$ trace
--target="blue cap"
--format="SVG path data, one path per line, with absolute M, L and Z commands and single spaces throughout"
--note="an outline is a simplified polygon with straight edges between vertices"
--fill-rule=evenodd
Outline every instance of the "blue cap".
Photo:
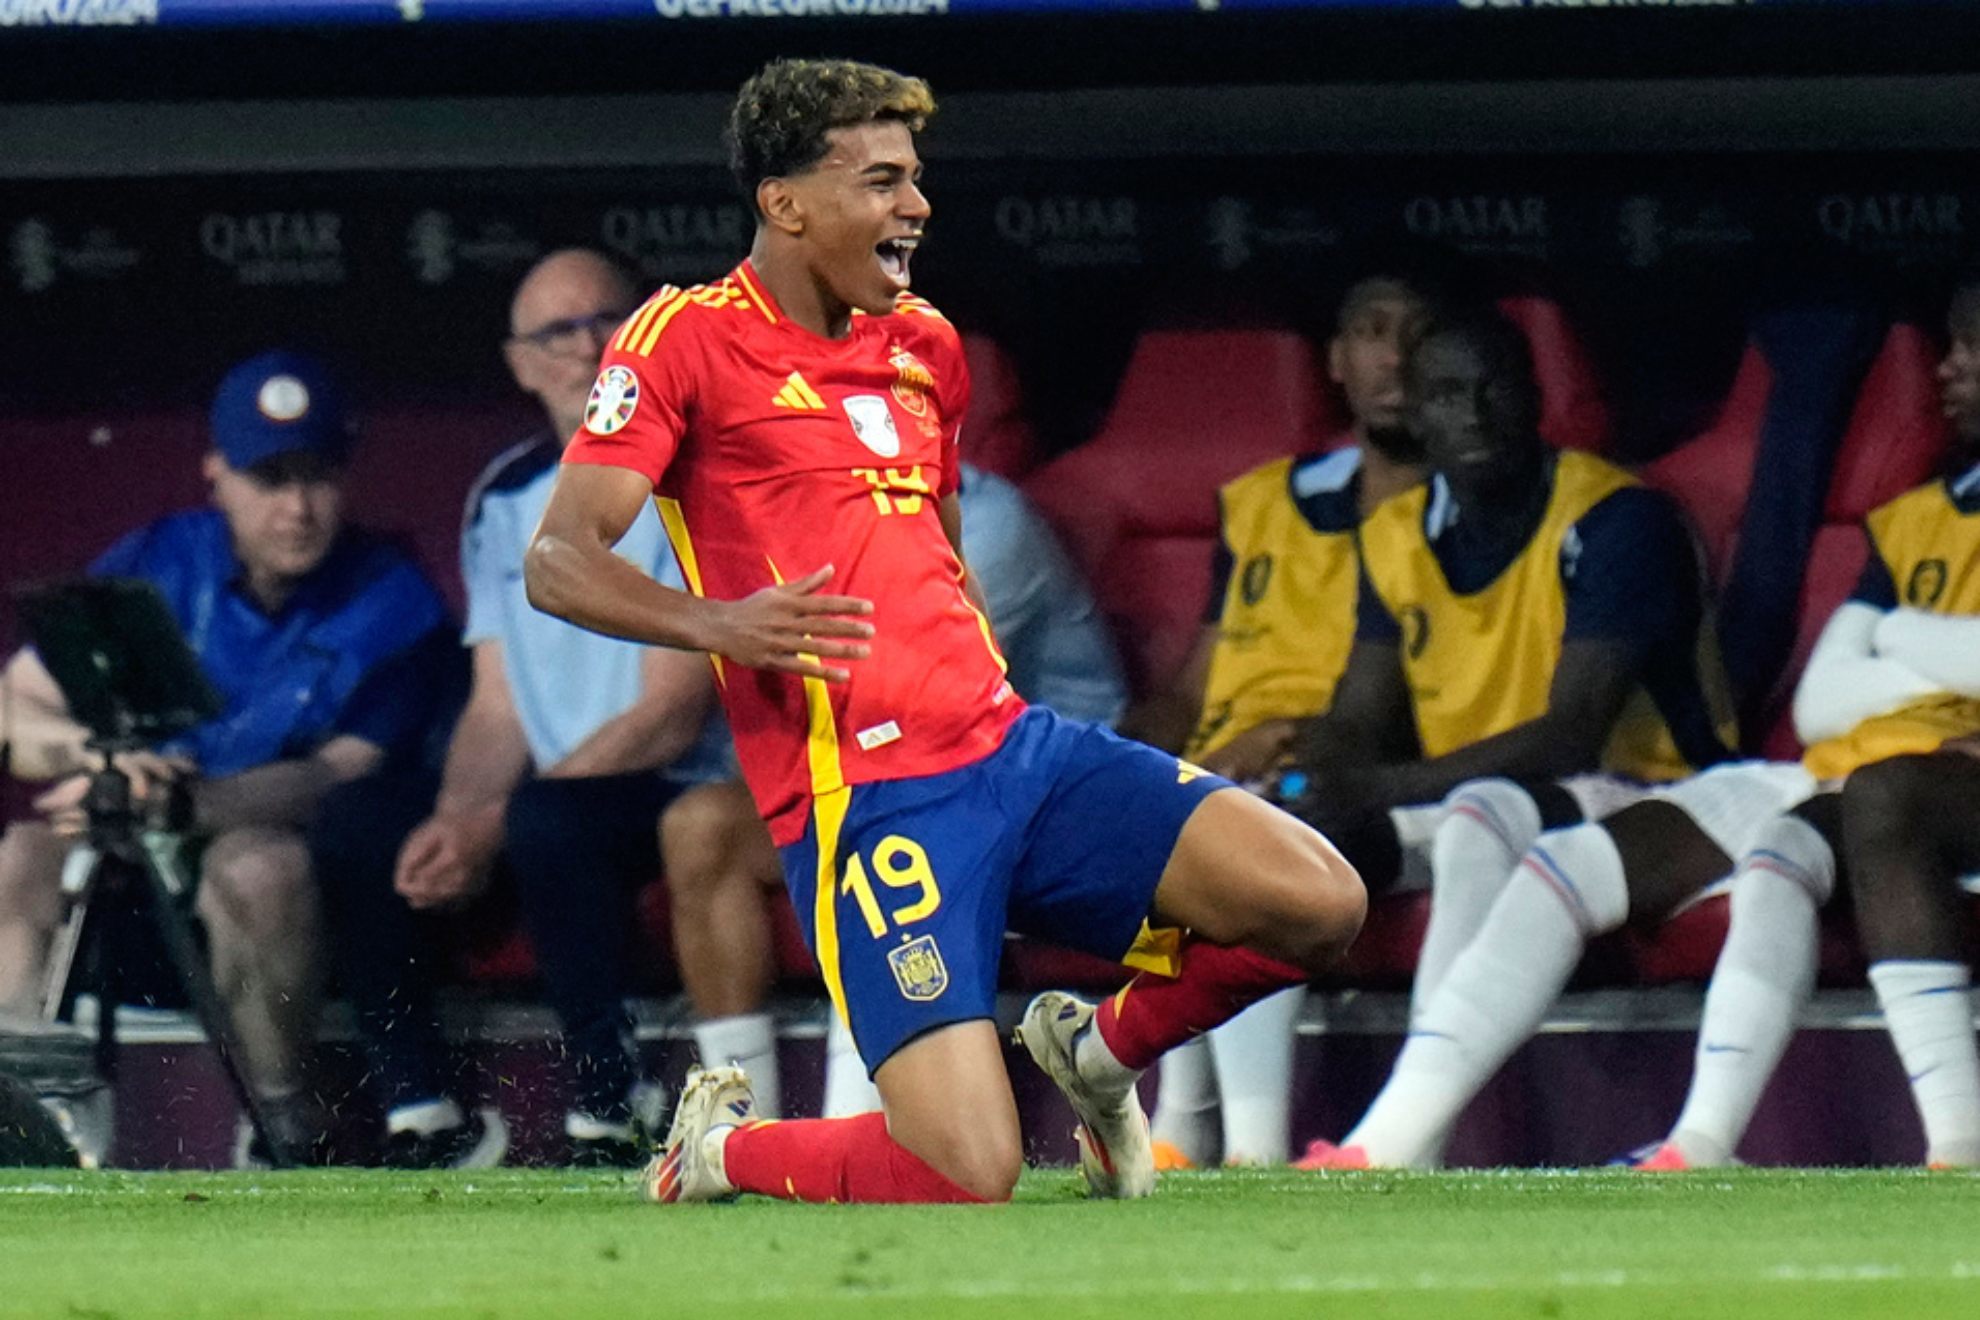
M 310 453 L 333 465 L 341 465 L 349 453 L 350 439 L 341 392 L 320 362 L 294 352 L 277 350 L 255 356 L 230 370 L 220 384 L 212 404 L 210 419 L 212 442 L 231 467 L 240 471 L 288 454 Z

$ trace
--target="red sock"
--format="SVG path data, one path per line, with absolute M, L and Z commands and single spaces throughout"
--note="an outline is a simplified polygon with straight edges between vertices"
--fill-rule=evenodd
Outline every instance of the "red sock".
M 1175 979 L 1142 972 L 1117 994 L 1100 1005 L 1093 1019 L 1103 1041 L 1120 1064 L 1137 1071 L 1151 1066 L 1163 1053 L 1222 1023 L 1269 994 L 1310 979 L 1304 970 L 1242 947 L 1220 945 L 1187 938 L 1180 951 L 1181 971 Z
M 726 1140 L 723 1154 L 726 1177 L 737 1190 L 805 1202 L 840 1203 L 980 1203 L 984 1200 L 946 1178 L 889 1136 L 883 1114 L 869 1113 L 847 1118 L 759 1122 L 738 1127 Z

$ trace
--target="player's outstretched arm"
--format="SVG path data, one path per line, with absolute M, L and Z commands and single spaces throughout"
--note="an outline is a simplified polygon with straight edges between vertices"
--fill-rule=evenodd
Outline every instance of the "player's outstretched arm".
M 651 483 L 637 471 L 603 465 L 576 463 L 563 465 L 549 503 L 524 559 L 525 587 L 533 607 L 595 632 L 653 645 L 711 652 L 741 665 L 845 682 L 850 672 L 822 662 L 864 658 L 873 626 L 856 617 L 872 613 L 870 601 L 818 593 L 834 574 L 830 564 L 790 582 L 768 587 L 738 601 L 705 600 L 661 585 L 611 551 L 652 494 Z

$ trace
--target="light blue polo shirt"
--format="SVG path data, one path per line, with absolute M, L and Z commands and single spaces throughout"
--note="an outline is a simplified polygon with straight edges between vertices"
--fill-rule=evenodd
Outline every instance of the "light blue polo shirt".
M 464 645 L 493 640 L 501 644 L 507 681 L 538 771 L 562 761 L 596 730 L 631 707 L 639 697 L 642 646 L 589 632 L 532 608 L 525 595 L 523 556 L 550 498 L 562 449 L 545 433 L 504 451 L 484 472 L 468 498 L 462 542 L 462 565 L 468 600 Z M 733 751 L 725 722 L 714 701 L 698 742 L 661 772 L 672 780 L 697 783 L 736 777 Z M 684 580 L 650 501 L 615 550 L 664 586 L 685 590 Z
M 1027 702 L 1045 706 L 1064 716 L 1111 726 L 1126 709 L 1127 689 L 1112 636 L 1086 583 L 1035 506 L 1009 481 L 964 463 L 959 487 L 964 559 L 982 589 L 1011 684 Z

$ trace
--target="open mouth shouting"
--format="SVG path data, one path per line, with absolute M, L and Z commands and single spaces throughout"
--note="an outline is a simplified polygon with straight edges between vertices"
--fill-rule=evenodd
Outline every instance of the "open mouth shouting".
M 885 240 L 876 245 L 875 250 L 879 265 L 886 276 L 898 289 L 905 290 L 910 284 L 910 263 L 921 238 L 919 232 Z

